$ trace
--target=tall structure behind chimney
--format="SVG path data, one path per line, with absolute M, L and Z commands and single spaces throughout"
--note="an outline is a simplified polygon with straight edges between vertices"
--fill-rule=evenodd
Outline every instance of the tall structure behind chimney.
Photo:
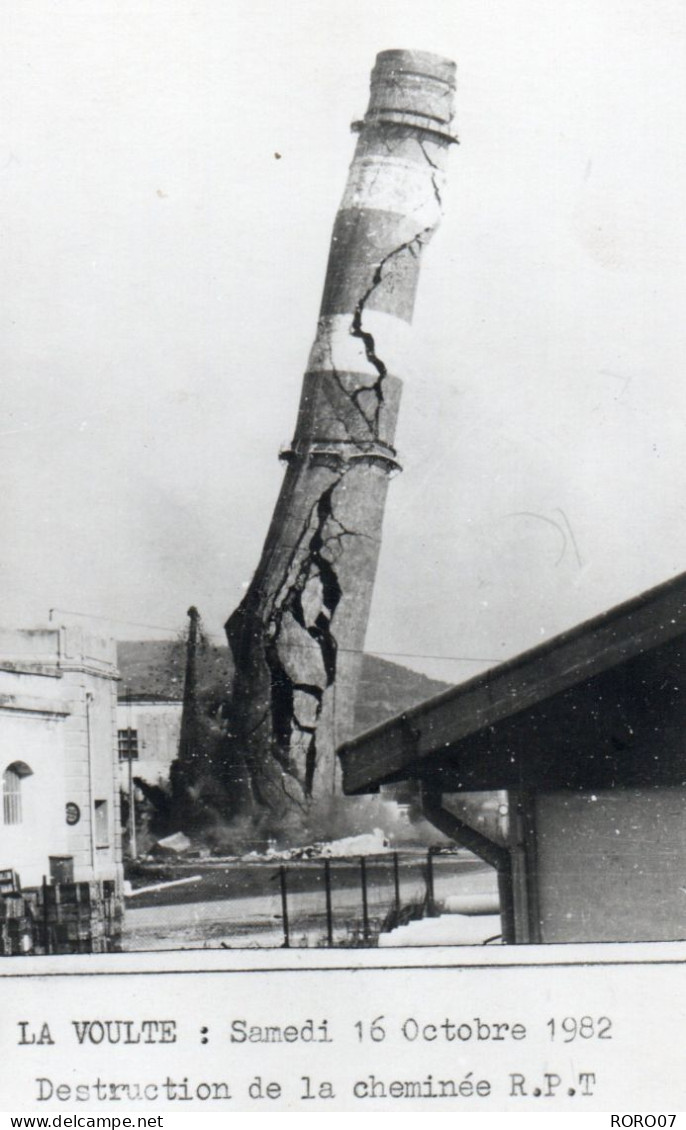
M 441 193 L 454 109 L 455 63 L 429 53 L 394 50 L 379 53 L 372 75 L 369 106 L 364 120 L 353 125 L 359 136 L 344 195 L 335 221 L 318 327 L 305 378 L 293 443 L 284 454 L 287 470 L 258 568 L 243 601 L 225 625 L 237 667 L 233 695 L 233 757 L 244 763 L 254 802 L 280 819 L 290 811 L 307 812 L 312 802 L 337 792 L 335 749 L 349 734 L 378 557 L 389 473 L 398 467 L 394 444 L 407 332 L 412 318 L 421 253 L 441 219 Z

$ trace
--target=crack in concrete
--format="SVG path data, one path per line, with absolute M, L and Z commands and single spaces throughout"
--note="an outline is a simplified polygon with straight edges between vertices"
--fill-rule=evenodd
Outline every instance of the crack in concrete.
M 364 386 L 351 391 L 346 388 L 336 367 L 333 360 L 333 343 L 329 340 L 329 361 L 331 368 L 330 370 L 334 380 L 346 399 L 351 403 L 359 414 L 365 425 L 373 438 L 377 438 L 373 421 L 369 419 L 357 398 L 362 392 L 373 390 L 375 386 Z M 337 421 L 342 424 L 347 432 L 348 429 L 346 421 L 337 416 Z
M 431 181 L 435 197 L 441 211 L 443 206 L 440 190 L 437 182 L 436 173 L 441 171 L 439 166 L 432 160 L 426 150 L 424 142 L 421 138 L 417 138 L 419 146 L 427 162 L 433 171 L 431 175 Z
M 433 225 L 428 225 L 410 239 L 397 246 L 381 259 L 377 265 L 369 287 L 356 304 L 349 332 L 362 341 L 367 359 L 376 370 L 378 375 L 373 385 L 355 390 L 349 397 L 356 402 L 356 398 L 364 392 L 372 392 L 376 399 L 373 417 L 372 435 L 378 439 L 380 415 L 384 402 L 383 383 L 388 374 L 387 366 L 377 354 L 374 334 L 363 329 L 362 320 L 366 305 L 372 295 L 382 282 L 384 269 L 389 262 L 407 250 L 411 255 L 416 256 L 422 245 L 425 237 L 433 232 Z M 362 409 L 364 417 L 368 419 L 367 415 Z
M 311 798 L 318 759 L 317 734 L 326 690 L 335 683 L 338 646 L 332 623 L 343 594 L 335 566 L 345 537 L 369 536 L 347 528 L 334 513 L 334 493 L 351 468 L 341 459 L 334 479 L 311 506 L 289 557 L 261 628 L 264 660 L 269 673 L 270 705 L 246 737 L 256 733 L 264 725 L 271 722 L 270 755 L 281 769 L 280 786 L 287 800 L 305 811 Z M 371 295 L 384 281 L 388 264 L 405 251 L 417 257 L 427 236 L 434 232 L 431 224 L 390 251 L 376 264 L 370 285 L 355 306 L 349 333 L 361 340 L 366 358 L 377 374 L 373 383 L 348 390 L 333 360 L 333 342 L 328 343 L 331 375 L 339 389 L 363 419 L 373 441 L 378 441 L 381 411 L 384 403 L 383 383 L 388 374 L 387 366 L 377 353 L 374 335 L 363 327 L 364 312 Z M 320 683 L 293 674 L 296 652 L 310 649 L 282 636 L 288 620 L 308 636 L 319 655 L 324 676 Z M 372 416 L 358 400 L 365 393 L 371 393 L 376 401 Z M 368 453 L 368 441 L 353 439 L 347 434 L 347 439 L 361 455 Z M 259 795 L 261 768 L 257 764 L 251 774 L 251 788 Z M 316 606 L 306 599 L 306 589 L 314 584 L 319 587 Z M 348 423 L 337 414 L 338 421 L 349 434 Z M 303 543 L 310 538 L 303 554 Z
M 274 738 L 272 753 L 284 772 L 296 779 L 303 789 L 306 797 L 311 796 L 317 758 L 316 732 L 322 709 L 325 690 L 334 683 L 336 674 L 337 641 L 332 629 L 333 619 L 343 593 L 333 561 L 327 555 L 331 542 L 348 533 L 333 512 L 333 495 L 347 471 L 343 468 L 334 482 L 327 487 L 313 505 L 289 561 L 266 625 L 265 659 L 270 672 L 272 725 Z M 319 652 L 324 674 L 324 685 L 294 680 L 287 668 L 288 658 L 292 659 L 292 644 L 288 641 L 283 643 L 283 656 L 281 650 L 284 619 L 288 615 L 313 640 Z M 306 737 L 304 781 L 299 779 L 297 766 L 293 765 L 291 751 L 294 731 Z M 319 611 L 306 608 L 304 602 L 305 590 L 313 581 L 319 583 L 321 591 Z M 296 704 L 295 694 L 303 694 L 312 700 L 313 714 L 309 724 L 304 722 Z M 310 530 L 309 544 L 294 577 L 289 581 L 288 576 Z M 341 528 L 338 533 L 327 535 L 326 528 L 331 521 Z

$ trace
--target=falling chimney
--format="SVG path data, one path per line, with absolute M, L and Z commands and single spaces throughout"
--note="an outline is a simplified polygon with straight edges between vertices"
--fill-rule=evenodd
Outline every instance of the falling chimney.
M 441 194 L 448 147 L 456 140 L 452 131 L 455 83 L 455 63 L 429 53 L 390 49 L 379 54 L 372 74 L 369 106 L 364 119 L 352 125 L 359 138 L 344 194 L 335 222 L 318 327 L 304 380 L 294 439 L 282 456 L 288 467 L 258 568 L 243 601 L 225 625 L 237 668 L 232 698 L 234 757 L 247 765 L 255 805 L 278 817 L 290 812 L 307 812 L 313 802 L 339 792 L 334 751 L 349 736 L 380 544 L 388 477 L 399 467 L 394 442 L 408 332 L 413 313 L 421 254 L 441 219 Z

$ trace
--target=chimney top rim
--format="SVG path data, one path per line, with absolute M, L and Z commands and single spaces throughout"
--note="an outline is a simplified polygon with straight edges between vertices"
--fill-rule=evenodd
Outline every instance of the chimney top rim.
M 386 73 L 393 71 L 401 73 L 411 73 L 442 81 L 452 86 L 456 86 L 456 75 L 457 67 L 455 62 L 447 57 L 431 52 L 419 50 L 395 48 L 385 50 L 377 53 L 373 74 Z

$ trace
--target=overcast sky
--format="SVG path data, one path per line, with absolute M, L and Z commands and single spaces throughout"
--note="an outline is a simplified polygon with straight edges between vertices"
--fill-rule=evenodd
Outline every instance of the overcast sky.
M 218 636 L 256 566 L 282 475 L 277 450 L 292 437 L 302 376 L 315 329 L 331 230 L 355 144 L 348 123 L 365 111 L 370 68 L 379 49 L 410 47 L 444 53 L 458 61 L 458 146 L 452 152 L 444 221 L 423 261 L 413 333 L 412 375 L 405 384 L 397 440 L 404 471 L 391 484 L 367 647 L 450 681 L 461 680 L 686 568 L 684 462 L 686 294 L 686 6 L 679 0 L 374 0 L 134 0 L 5 0 L 0 6 L 0 149 L 4 509 L 0 615 L 7 625 L 35 626 L 55 607 L 111 617 L 116 635 L 154 635 L 135 624 L 181 627 L 191 602 Z

